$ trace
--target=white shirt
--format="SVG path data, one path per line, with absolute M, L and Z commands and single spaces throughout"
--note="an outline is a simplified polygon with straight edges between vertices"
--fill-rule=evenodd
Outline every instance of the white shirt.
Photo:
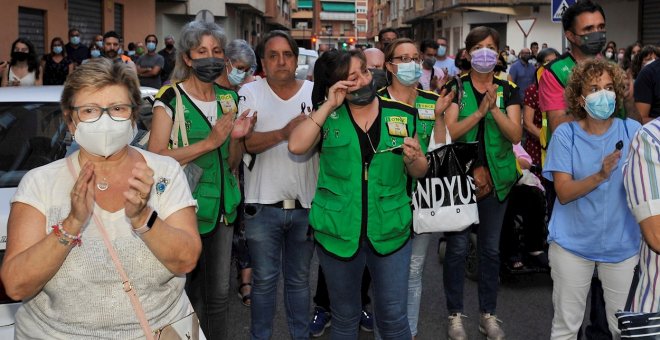
M 128 296 L 122 289 L 120 277 L 115 268 L 94 219 L 90 219 L 82 230 L 82 245 L 71 250 L 57 272 L 34 297 L 25 300 L 16 314 L 16 337 L 36 339 L 136 339 L 144 336 Z M 185 316 L 190 304 L 184 290 L 186 275 L 176 276 L 167 269 L 133 230 L 123 208 L 115 212 L 104 211 L 96 204 L 94 210 L 100 218 L 127 274 L 136 290 L 152 329 L 157 329 Z M 52 226 L 63 220 L 71 210 L 70 194 L 75 180 L 70 173 L 65 158 L 30 171 L 23 178 L 12 201 L 26 203 L 45 215 L 46 223 L 43 227 L 47 234 L 52 232 Z M 155 182 L 148 202 L 163 220 L 178 210 L 197 205 L 191 194 L 181 167 L 174 159 L 138 149 L 134 149 L 141 153 L 149 167 L 153 169 Z M 78 152 L 71 154 L 75 171 L 79 173 Z
M 316 148 L 304 155 L 294 155 L 288 151 L 288 141 L 283 141 L 255 156 L 253 168 L 249 168 L 249 160 L 244 161 L 245 189 L 245 203 L 272 204 L 288 199 L 297 199 L 303 207 L 309 208 L 315 192 L 319 168 L 319 157 Z M 313 83 L 305 80 L 299 91 L 288 100 L 284 100 L 275 94 L 268 84 L 266 79 L 261 79 L 244 85 L 239 92 L 239 112 L 249 109 L 258 112 L 258 117 L 254 130 L 256 132 L 266 132 L 281 129 L 294 118 L 301 114 L 301 108 L 304 107 L 304 114 L 309 115 L 312 110 L 311 96 Z

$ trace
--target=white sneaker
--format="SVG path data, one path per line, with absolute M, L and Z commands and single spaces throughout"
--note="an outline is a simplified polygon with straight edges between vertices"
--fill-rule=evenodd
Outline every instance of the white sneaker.
M 479 327 L 479 331 L 486 336 L 488 340 L 505 340 L 505 335 L 499 324 L 503 322 L 495 317 L 497 316 L 487 313 L 482 313 L 480 319 Z
M 449 340 L 467 340 L 468 338 L 465 330 L 462 323 L 462 318 L 467 318 L 467 316 L 461 313 L 450 314 L 449 318 L 448 331 L 448 336 Z

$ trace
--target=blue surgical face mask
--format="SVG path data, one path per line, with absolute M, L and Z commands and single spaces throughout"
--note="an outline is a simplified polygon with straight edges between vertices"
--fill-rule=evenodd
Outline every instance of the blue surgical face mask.
M 70 40 L 70 41 L 73 45 L 77 45 L 80 44 L 80 37 L 78 36 L 72 36 Z
M 418 81 L 422 74 L 421 65 L 413 61 L 410 62 L 397 64 L 397 70 L 396 77 L 402 84 L 406 86 L 410 86 L 414 84 Z
M 102 48 L 103 48 L 103 41 L 96 41 L 95 43 L 97 47 Z
M 122 55 L 124 52 L 125 51 L 121 48 L 120 47 L 117 51 L 118 56 L 119 55 Z M 134 51 L 133 52 L 134 54 Z
M 91 57 L 93 58 L 97 58 L 101 56 L 101 54 L 100 50 L 92 50 L 91 53 Z
M 127 52 L 128 56 L 134 56 L 136 52 L 134 50 L 130 50 Z M 118 54 L 120 54 L 122 53 L 118 51 Z
M 155 50 L 156 48 L 156 43 L 152 42 L 148 42 L 146 45 L 147 50 L 150 51 L 150 52 Z
M 437 50 L 437 56 L 442 57 L 446 55 L 446 46 L 440 45 L 439 46 Z
M 53 52 L 56 54 L 61 54 L 63 50 L 62 46 L 54 46 L 53 48 Z
M 242 83 L 245 79 L 248 73 L 235 67 L 231 64 L 231 61 L 229 61 L 229 64 L 232 68 L 228 75 L 228 79 L 231 85 L 236 86 Z
M 584 107 L 586 112 L 593 118 L 599 120 L 605 120 L 609 118 L 613 113 L 615 108 L 616 100 L 616 96 L 615 92 L 603 89 L 594 93 L 592 93 L 585 97 L 583 96 L 585 103 Z

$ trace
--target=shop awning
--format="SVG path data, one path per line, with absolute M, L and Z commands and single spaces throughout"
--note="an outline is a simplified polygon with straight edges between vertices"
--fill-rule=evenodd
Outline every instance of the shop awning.
M 313 0 L 298 0 L 297 3 L 297 8 L 300 9 L 312 9 L 313 5 Z
M 329 2 L 322 2 L 322 11 L 327 12 L 336 12 L 355 13 L 355 4 L 353 3 L 349 3 Z

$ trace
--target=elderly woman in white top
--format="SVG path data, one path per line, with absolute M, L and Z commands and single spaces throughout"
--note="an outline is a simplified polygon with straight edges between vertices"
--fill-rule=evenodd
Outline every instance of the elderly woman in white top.
M 8 296 L 24 302 L 16 314 L 16 338 L 57 339 L 102 338 L 127 339 L 143 338 L 148 329 L 156 330 L 185 316 L 192 310 L 184 290 L 185 274 L 194 268 L 201 250 L 201 243 L 196 224 L 195 204 L 180 166 L 172 159 L 128 146 L 134 136 L 137 108 L 141 98 L 138 81 L 135 73 L 123 64 L 101 59 L 80 66 L 70 75 L 64 86 L 61 102 L 63 117 L 81 149 L 68 157 L 28 172 L 21 182 L 12 202 L 8 226 L 8 242 L 1 274 Z M 104 242 L 103 229 L 128 277 L 130 286 L 137 295 L 145 312 L 147 327 L 141 326 Z

